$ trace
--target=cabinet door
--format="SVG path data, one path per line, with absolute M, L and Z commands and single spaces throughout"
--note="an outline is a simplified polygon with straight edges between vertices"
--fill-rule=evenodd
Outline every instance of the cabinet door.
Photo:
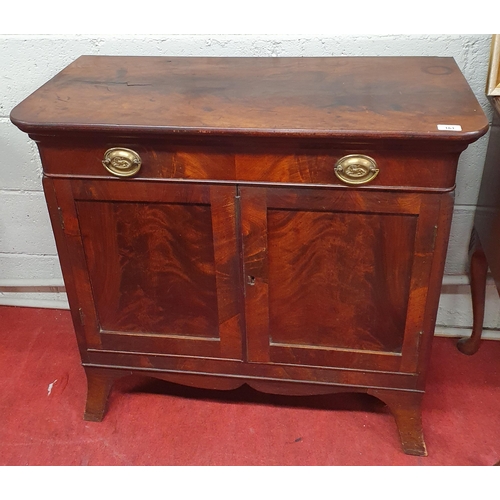
M 416 370 L 419 344 L 424 328 L 424 320 L 439 211 L 439 195 L 430 194 L 377 192 L 368 190 L 257 188 L 241 187 L 241 198 L 248 361 L 412 372 Z
M 64 224 L 64 235 L 75 283 L 78 283 L 77 298 L 85 328 L 85 338 L 88 349 L 242 359 L 240 258 L 237 245 L 235 211 L 236 187 L 117 181 L 72 181 L 54 180 L 54 186 Z

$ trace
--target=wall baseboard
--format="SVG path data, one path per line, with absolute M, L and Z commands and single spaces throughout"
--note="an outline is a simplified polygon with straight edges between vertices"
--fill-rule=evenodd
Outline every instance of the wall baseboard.
M 55 297 L 53 298 L 48 297 L 44 299 L 25 296 L 21 297 L 13 297 L 9 294 L 0 293 L 0 305 L 7 306 L 23 307 L 42 308 L 56 309 L 69 310 L 69 305 L 64 293 L 64 298 Z
M 64 283 L 61 279 L 36 279 L 32 280 L 20 279 L 5 279 L 0 281 L 0 305 L 11 306 L 40 308 L 69 309 Z
M 435 336 L 458 338 L 470 336 L 472 329 L 472 312 L 469 281 L 468 277 L 464 275 L 458 276 L 444 276 L 437 321 L 435 331 Z M 22 307 L 47 308 L 68 310 L 69 306 L 63 282 L 59 280 L 0 280 L 0 305 Z M 484 339 L 500 340 L 500 302 L 494 281 L 490 277 L 487 282 L 485 321 L 485 327 L 482 335 Z
M 437 325 L 435 329 L 435 336 L 441 337 L 458 338 L 466 338 L 470 337 L 472 332 L 472 328 L 463 328 L 449 327 Z M 482 333 L 481 338 L 485 340 L 500 340 L 500 330 L 488 329 L 484 329 Z

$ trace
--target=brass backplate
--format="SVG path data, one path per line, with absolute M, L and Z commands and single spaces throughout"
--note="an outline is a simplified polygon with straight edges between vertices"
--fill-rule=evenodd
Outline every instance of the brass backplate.
M 125 148 L 110 148 L 105 153 L 102 162 L 105 168 L 111 173 L 116 176 L 123 177 L 129 177 L 134 175 L 141 169 L 142 161 L 138 153 L 132 150 Z
M 369 156 L 357 154 L 351 154 L 343 157 L 336 162 L 334 170 L 337 177 L 344 182 L 351 185 L 356 185 L 365 184 L 373 180 L 378 175 L 379 171 L 376 161 Z

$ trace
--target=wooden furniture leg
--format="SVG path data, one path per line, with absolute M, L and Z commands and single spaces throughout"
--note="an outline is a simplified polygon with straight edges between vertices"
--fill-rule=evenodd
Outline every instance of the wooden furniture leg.
M 473 228 L 469 250 L 470 266 L 470 278 L 473 314 L 473 330 L 470 338 L 464 338 L 460 339 L 457 345 L 458 350 L 467 355 L 472 355 L 479 349 L 484 320 L 485 300 L 486 282 L 488 267 L 487 260 L 476 231 Z
M 427 456 L 427 451 L 423 435 L 421 412 L 421 406 L 423 393 L 408 391 L 401 391 L 381 389 L 375 389 L 367 392 L 382 401 L 388 406 L 396 421 L 403 450 L 406 454 L 420 456 Z
M 87 398 L 84 416 L 84 420 L 98 422 L 102 421 L 107 408 L 108 397 L 115 378 L 106 371 L 85 367 L 85 369 L 87 380 Z

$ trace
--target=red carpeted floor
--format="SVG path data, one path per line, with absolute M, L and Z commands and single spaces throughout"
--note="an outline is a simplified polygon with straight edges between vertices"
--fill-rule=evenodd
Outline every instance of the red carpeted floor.
M 82 418 L 86 392 L 85 374 L 80 364 L 69 311 L 0 307 L 0 465 L 492 465 L 500 460 L 500 342 L 484 341 L 477 355 L 468 357 L 456 351 L 456 339 L 436 338 L 434 345 L 423 412 L 424 429 L 429 457 L 406 456 L 401 449 L 394 419 L 383 404 L 370 396 L 343 394 L 304 398 L 274 397 L 258 393 L 246 387 L 230 392 L 217 392 L 190 389 L 145 378 L 128 378 L 117 382 L 111 395 L 109 411 L 102 423 L 85 422 Z

